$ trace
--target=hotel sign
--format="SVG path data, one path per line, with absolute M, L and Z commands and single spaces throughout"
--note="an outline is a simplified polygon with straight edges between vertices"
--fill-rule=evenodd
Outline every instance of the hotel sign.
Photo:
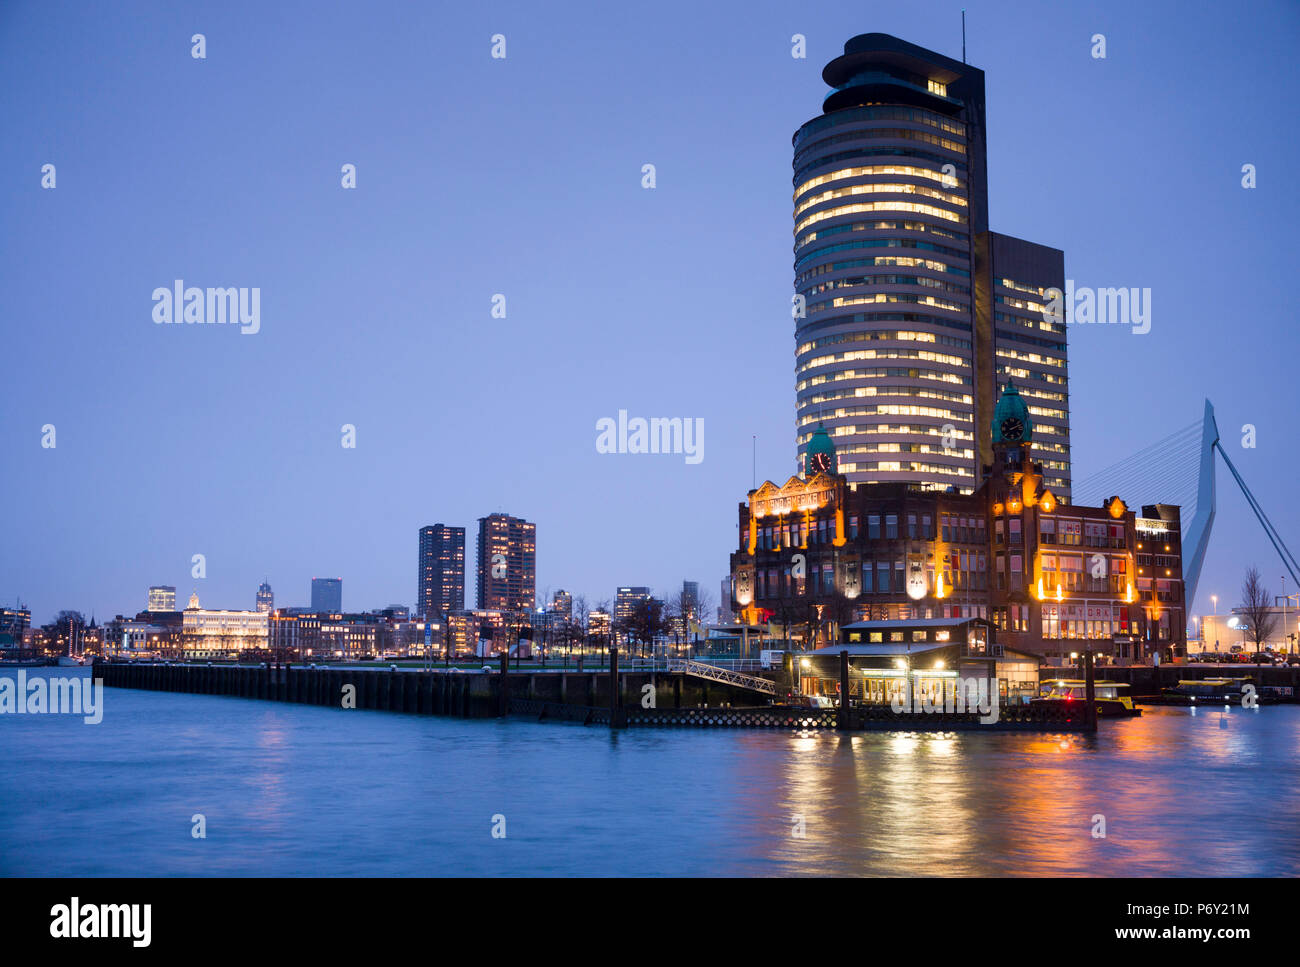
M 785 515 L 819 509 L 831 505 L 835 498 L 838 483 L 825 475 L 819 474 L 807 482 L 793 476 L 784 486 L 778 488 L 769 481 L 760 487 L 751 499 L 751 514 L 756 518 Z
M 1058 618 L 1062 620 L 1112 620 L 1115 616 L 1112 604 L 1087 604 L 1083 605 L 1045 604 L 1043 608 L 1043 618 Z

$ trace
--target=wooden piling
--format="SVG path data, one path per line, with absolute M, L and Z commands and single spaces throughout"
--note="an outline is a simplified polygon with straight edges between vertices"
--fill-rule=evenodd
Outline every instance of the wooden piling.
M 509 672 L 509 654 L 508 650 L 501 655 L 500 677 L 498 683 L 498 717 L 504 717 L 508 716 L 509 690 L 508 676 Z
M 626 728 L 626 712 L 622 705 L 618 667 L 618 647 L 611 647 L 609 651 L 610 660 L 609 671 L 609 681 L 610 725 L 611 729 Z
M 837 721 L 837 729 L 844 730 L 849 730 L 849 654 L 847 650 L 841 650 L 839 654 L 840 664 L 839 672 L 840 686 L 839 705 Z
M 1089 647 L 1084 654 L 1085 680 L 1085 726 L 1088 731 L 1093 732 L 1097 731 L 1097 708 L 1095 700 L 1094 651 Z

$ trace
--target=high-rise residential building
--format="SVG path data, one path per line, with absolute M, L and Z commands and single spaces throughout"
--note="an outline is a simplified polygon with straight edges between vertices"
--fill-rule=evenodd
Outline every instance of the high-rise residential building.
M 555 592 L 552 599 L 550 610 L 568 616 L 572 614 L 573 603 L 571 594 L 562 589 Z
M 419 532 L 419 549 L 417 607 L 420 614 L 426 616 L 444 615 L 451 611 L 464 610 L 465 528 L 436 524 L 423 527 Z
M 731 624 L 735 619 L 733 608 L 733 577 L 729 575 L 721 580 L 719 602 L 717 610 L 717 620 L 719 624 Z
M 269 613 L 274 611 L 274 596 L 270 585 L 265 581 L 259 585 L 256 596 L 256 611 L 263 612 Z
M 1070 497 L 1067 358 L 1064 325 L 1045 319 L 1046 289 L 1065 286 L 1062 252 L 988 231 L 984 74 L 981 70 L 882 33 L 854 36 L 822 72 L 832 90 L 823 101 L 823 113 L 800 127 L 793 139 L 797 447 L 802 455 L 819 425 L 834 438 L 839 467 L 851 484 L 901 482 L 932 490 L 974 491 L 994 458 L 989 423 L 1000 385 L 1013 377 L 1041 429 L 1032 454 L 1062 501 Z
M 536 589 L 536 540 L 534 523 L 502 513 L 495 513 L 479 519 L 477 559 L 477 605 L 478 609 L 513 611 L 530 611 L 535 607 Z
M 312 578 L 311 587 L 311 611 L 318 613 L 342 613 L 342 578 Z
M 176 588 L 172 586 L 150 586 L 148 590 L 148 603 L 147 610 L 151 612 L 176 612 Z

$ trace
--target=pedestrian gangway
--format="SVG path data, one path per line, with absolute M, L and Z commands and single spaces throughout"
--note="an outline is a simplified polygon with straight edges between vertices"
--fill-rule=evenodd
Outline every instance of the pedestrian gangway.
M 666 663 L 666 671 L 683 673 L 716 682 L 745 688 L 772 696 L 776 696 L 776 685 L 772 681 L 708 663 L 689 659 L 669 659 Z

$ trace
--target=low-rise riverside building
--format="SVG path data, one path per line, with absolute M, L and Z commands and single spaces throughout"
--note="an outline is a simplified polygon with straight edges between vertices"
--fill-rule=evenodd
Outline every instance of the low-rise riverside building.
M 915 707 L 948 708 L 980 695 L 986 704 L 1027 704 L 1037 693 L 1039 681 L 1039 657 L 1005 648 L 997 639 L 998 631 L 989 621 L 979 618 L 939 618 L 856 622 L 841 628 L 841 641 L 797 657 L 794 669 L 800 694 L 839 699 L 840 653 L 848 652 L 850 703 Z

